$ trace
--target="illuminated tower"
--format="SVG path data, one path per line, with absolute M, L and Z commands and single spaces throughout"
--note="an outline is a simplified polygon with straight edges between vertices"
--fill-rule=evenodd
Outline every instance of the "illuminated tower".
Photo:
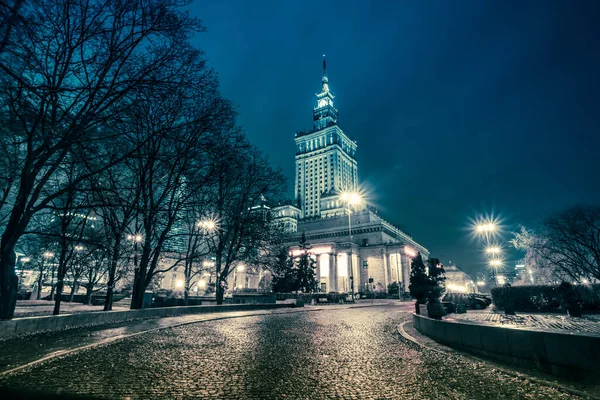
M 313 131 L 297 133 L 295 138 L 296 148 L 296 165 L 295 196 L 299 203 L 304 218 L 321 216 L 321 197 L 325 195 L 329 196 L 347 190 L 355 191 L 357 187 L 357 164 L 355 156 L 357 145 L 342 130 L 338 125 L 338 113 L 333 104 L 334 97 L 329 88 L 325 57 L 323 60 L 322 91 L 317 95 L 317 105 L 313 111 Z

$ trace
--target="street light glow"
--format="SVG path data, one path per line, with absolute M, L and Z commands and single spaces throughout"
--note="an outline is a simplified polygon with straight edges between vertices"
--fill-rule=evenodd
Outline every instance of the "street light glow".
M 216 221 L 212 219 L 203 219 L 205 220 L 201 220 L 196 223 L 196 226 L 205 230 L 209 232 L 213 232 L 216 229 L 217 225 Z
M 351 192 L 345 191 L 340 194 L 340 200 L 348 205 L 358 205 L 362 203 L 363 199 L 361 195 L 357 192 Z
M 502 266 L 502 261 L 498 259 L 492 259 L 494 260 L 490 260 L 489 265 L 493 267 L 498 267 Z
M 50 252 L 46 251 L 48 252 L 44 252 L 43 255 L 43 257 L 48 258 L 50 258 L 54 256 L 54 253 Z
M 476 225 L 476 229 L 478 233 L 488 233 L 493 232 L 497 229 L 497 225 L 492 222 L 488 222 L 490 223 L 480 223 Z
M 486 253 L 491 254 L 498 254 L 502 251 L 501 250 L 499 246 L 490 246 L 485 249 Z
M 245 270 L 245 266 L 242 264 L 241 264 L 237 266 L 237 271 L 239 272 L 243 272 Z

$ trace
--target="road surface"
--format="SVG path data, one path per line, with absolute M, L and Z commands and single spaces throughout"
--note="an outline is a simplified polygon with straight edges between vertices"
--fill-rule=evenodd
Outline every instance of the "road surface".
M 0 377 L 0 386 L 25 390 L 39 390 L 107 398 L 267 399 L 575 399 L 573 394 L 523 378 L 504 373 L 492 364 L 477 361 L 459 354 L 447 355 L 421 347 L 403 338 L 396 329 L 401 322 L 409 320 L 411 305 L 344 308 L 333 305 L 312 313 L 309 306 L 297 312 L 286 312 L 208 321 L 150 332 L 53 359 L 11 374 Z

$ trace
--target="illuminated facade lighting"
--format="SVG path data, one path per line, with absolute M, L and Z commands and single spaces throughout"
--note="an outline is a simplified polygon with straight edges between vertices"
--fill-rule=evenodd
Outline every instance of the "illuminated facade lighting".
M 411 257 L 416 257 L 417 253 L 410 247 L 409 246 L 405 246 L 404 249 L 405 254 Z
M 308 250 L 308 253 L 315 255 L 325 254 L 328 253 L 332 253 L 332 247 L 330 246 L 322 246 L 318 247 L 315 247 Z M 299 249 L 295 249 L 291 251 L 291 253 L 292 257 L 296 257 L 300 256 L 304 254 L 304 251 Z

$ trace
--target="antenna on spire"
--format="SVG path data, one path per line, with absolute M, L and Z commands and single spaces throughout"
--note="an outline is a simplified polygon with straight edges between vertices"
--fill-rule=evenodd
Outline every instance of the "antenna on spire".
M 326 57 L 325 59 L 326 55 L 324 53 L 323 56 L 323 77 L 325 78 L 327 77 L 326 62 Z

